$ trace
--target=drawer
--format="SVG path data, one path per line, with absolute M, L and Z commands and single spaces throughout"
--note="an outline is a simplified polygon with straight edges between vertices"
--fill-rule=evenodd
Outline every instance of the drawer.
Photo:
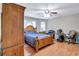
M 11 47 L 3 50 L 3 55 L 6 56 L 23 56 L 24 54 L 24 46 L 22 45 L 16 45 L 18 46 Z

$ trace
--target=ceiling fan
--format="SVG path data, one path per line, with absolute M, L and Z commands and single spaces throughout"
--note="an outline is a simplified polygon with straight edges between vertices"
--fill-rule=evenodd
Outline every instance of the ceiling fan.
M 51 17 L 58 14 L 58 12 L 57 11 L 53 11 L 53 9 L 46 8 L 42 9 L 38 9 L 34 8 L 36 9 L 30 8 L 27 9 L 34 12 L 36 12 L 36 15 L 43 17 Z
M 46 9 L 45 11 L 44 9 L 44 14 L 49 16 L 45 16 L 48 17 L 58 14 L 58 12 L 57 11 L 53 11 Z
M 57 12 L 56 11 L 52 11 L 47 9 L 45 10 L 45 14 L 57 14 Z

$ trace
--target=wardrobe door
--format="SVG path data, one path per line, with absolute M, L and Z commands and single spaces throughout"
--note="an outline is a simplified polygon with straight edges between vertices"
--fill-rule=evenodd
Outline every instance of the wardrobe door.
M 4 57 L 5 56 L 23 56 L 24 55 L 24 51 L 22 50 L 24 50 L 23 46 L 25 45 L 19 45 L 9 48 L 3 50 Z
M 24 9 L 26 9 L 22 6 L 17 5 L 12 3 L 3 3 L 2 6 L 2 35 L 3 49 L 5 49 L 10 48 L 20 44 L 24 44 L 24 31 L 23 26 L 24 28 L 23 22 L 24 24 Z M 8 51 L 6 54 L 8 55 Z

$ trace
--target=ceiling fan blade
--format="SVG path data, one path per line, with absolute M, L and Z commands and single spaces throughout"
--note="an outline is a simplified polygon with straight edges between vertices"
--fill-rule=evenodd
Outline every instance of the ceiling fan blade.
M 50 14 L 57 14 L 59 12 L 50 12 Z

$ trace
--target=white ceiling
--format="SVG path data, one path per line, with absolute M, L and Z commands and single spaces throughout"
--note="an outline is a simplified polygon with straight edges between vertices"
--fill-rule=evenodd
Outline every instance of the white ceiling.
M 19 4 L 26 7 L 25 12 L 25 16 L 37 18 L 45 19 L 56 18 L 57 17 L 70 15 L 77 14 L 79 13 L 79 3 L 25 3 L 23 4 L 21 3 Z M 43 13 L 44 15 L 44 10 L 45 10 L 48 9 L 52 11 L 57 11 L 59 13 L 55 15 L 55 13 L 53 16 L 49 17 L 44 17 Z
M 28 17 L 40 18 L 41 19 L 50 19 L 62 16 L 72 15 L 75 14 L 79 14 L 79 3 L 16 3 L 25 7 L 26 7 L 24 15 Z M 43 13 L 44 15 L 44 10 L 45 10 L 48 9 L 52 11 L 57 11 L 59 13 L 55 15 L 55 13 L 53 16 L 49 17 L 44 17 Z M 0 6 L 0 13 L 1 11 L 2 7 L 1 9 L 1 3 Z

